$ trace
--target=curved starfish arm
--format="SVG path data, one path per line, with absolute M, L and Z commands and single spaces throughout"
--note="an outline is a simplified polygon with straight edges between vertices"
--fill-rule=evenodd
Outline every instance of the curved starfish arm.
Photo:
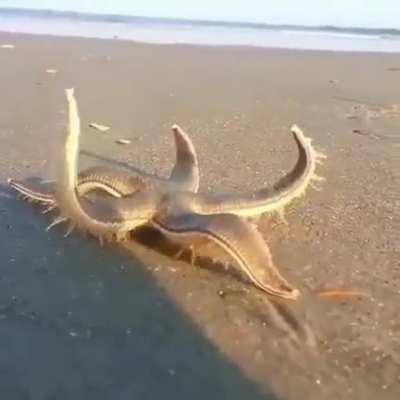
M 100 239 L 121 239 L 137 227 L 146 223 L 155 212 L 159 199 L 158 193 L 150 190 L 140 191 L 122 198 L 102 198 L 93 203 L 80 196 L 77 189 L 77 174 L 80 126 L 78 111 L 73 89 L 67 89 L 66 93 L 69 107 L 69 128 L 65 138 L 60 158 L 59 175 L 56 185 L 56 200 L 61 213 L 60 217 L 69 219 L 79 228 L 87 231 Z
M 38 202 L 47 205 L 51 205 L 55 203 L 54 194 L 54 183 L 40 183 L 24 182 L 10 178 L 7 181 L 9 185 L 26 199 L 34 202 Z
M 239 217 L 230 214 L 204 215 L 188 213 L 175 215 L 156 215 L 150 222 L 168 238 L 180 244 L 195 243 L 205 240 L 210 240 L 214 242 L 227 252 L 239 265 L 254 285 L 271 295 L 293 300 L 298 298 L 300 292 L 288 283 L 280 274 L 273 262 L 270 251 L 263 238 L 255 226 Z
M 197 212 L 203 214 L 226 213 L 230 213 L 244 217 L 254 217 L 269 212 L 279 211 L 295 199 L 303 195 L 312 180 L 324 180 L 315 174 L 316 166 L 320 158 L 327 158 L 322 154 L 317 152 L 313 147 L 311 143 L 311 139 L 304 136 L 303 132 L 294 124 L 290 130 L 298 147 L 298 159 L 293 169 L 281 179 L 271 187 L 267 187 L 248 194 L 199 195 L 193 202 L 193 209 Z
M 150 187 L 151 183 L 140 176 L 132 174 L 126 171 L 111 168 L 104 166 L 92 167 L 81 172 L 78 176 L 78 192 L 81 197 L 93 191 L 99 191 L 118 198 L 130 195 L 145 188 Z M 9 185 L 28 200 L 41 203 L 46 205 L 55 204 L 55 193 L 56 187 L 55 182 L 47 183 L 38 183 L 24 182 L 8 178 Z
M 172 128 L 175 140 L 176 152 L 176 162 L 170 176 L 170 181 L 173 181 L 181 191 L 188 191 L 197 193 L 199 186 L 199 166 L 196 152 L 193 144 L 186 132 L 182 130 L 176 123 Z

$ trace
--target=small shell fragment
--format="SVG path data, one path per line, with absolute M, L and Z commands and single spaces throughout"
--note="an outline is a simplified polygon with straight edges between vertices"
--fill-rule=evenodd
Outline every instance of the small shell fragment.
M 356 300 L 368 297 L 366 292 L 355 289 L 344 289 L 338 288 L 340 289 L 331 289 L 321 290 L 317 291 L 317 295 L 322 299 L 334 302 L 342 302 L 348 300 Z
M 10 44 L 2 44 L 0 47 L 4 49 L 14 49 L 15 47 L 14 45 Z
M 110 128 L 110 127 L 103 125 L 95 123 L 89 123 L 89 127 L 91 127 L 102 132 L 108 131 Z
M 57 69 L 46 69 L 46 73 L 52 74 L 56 74 L 58 72 Z
M 130 140 L 126 139 L 118 139 L 117 141 L 116 139 L 116 143 L 120 144 L 121 145 L 128 145 L 132 142 Z

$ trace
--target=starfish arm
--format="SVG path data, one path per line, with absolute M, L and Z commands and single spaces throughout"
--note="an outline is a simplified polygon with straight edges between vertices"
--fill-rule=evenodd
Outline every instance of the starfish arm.
M 280 274 L 273 262 L 269 249 L 263 238 L 254 225 L 237 216 L 229 214 L 204 215 L 188 213 L 186 214 L 164 215 L 156 215 L 150 222 L 169 239 L 179 244 L 197 243 L 208 240 L 213 241 L 229 254 L 239 265 L 248 277 L 255 285 L 269 294 L 288 299 L 296 299 L 299 295 L 299 291 L 291 286 Z
M 12 188 L 27 199 L 41 203 L 45 205 L 53 205 L 55 201 L 54 194 L 55 187 L 53 183 L 42 183 L 24 182 L 10 178 L 9 177 L 8 183 Z
M 187 133 L 181 129 L 178 125 L 172 125 L 172 130 L 174 135 L 176 150 L 176 162 L 170 176 L 170 181 L 174 182 L 178 186 L 180 191 L 188 191 L 196 193 L 199 187 L 199 168 L 197 155 L 194 146 Z
M 158 199 L 156 192 L 145 190 L 123 198 L 102 198 L 93 203 L 80 196 L 77 189 L 77 176 L 80 129 L 80 121 L 73 89 L 67 89 L 66 93 L 69 107 L 69 126 L 64 141 L 59 161 L 59 174 L 56 185 L 56 200 L 60 210 L 60 216 L 68 219 L 81 229 L 89 232 L 100 239 L 104 238 L 109 239 L 122 238 L 135 228 L 146 223 L 155 211 Z
M 82 171 L 78 176 L 78 192 L 81 197 L 93 191 L 100 192 L 118 198 L 133 194 L 138 191 L 150 186 L 150 183 L 138 175 L 134 175 L 122 170 L 101 166 L 97 166 Z M 11 187 L 27 199 L 44 204 L 55 204 L 55 190 L 56 186 L 54 182 L 48 183 L 41 183 L 25 182 L 9 178 L 8 182 Z
M 305 137 L 302 131 L 295 124 L 291 129 L 292 134 L 297 146 L 299 154 L 297 162 L 292 170 L 271 187 L 265 187 L 249 194 L 219 195 L 202 195 L 197 197 L 193 203 L 194 210 L 200 214 L 230 213 L 244 217 L 255 217 L 270 212 L 278 212 L 295 199 L 303 195 L 310 184 L 312 180 L 322 180 L 315 174 L 316 166 L 320 158 L 326 157 L 314 149 L 309 138 Z

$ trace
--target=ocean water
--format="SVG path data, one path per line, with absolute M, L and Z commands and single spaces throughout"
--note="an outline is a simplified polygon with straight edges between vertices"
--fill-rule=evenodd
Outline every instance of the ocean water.
M 340 28 L 330 26 L 316 27 L 225 22 L 174 20 L 166 19 L 113 15 L 87 14 L 68 12 L 58 12 L 45 10 L 0 9 L 0 31 L 63 36 L 124 39 L 148 43 L 168 44 L 225 45 L 254 46 L 258 47 L 339 51 L 386 52 L 395 53 L 400 52 L 400 30 L 389 29 Z

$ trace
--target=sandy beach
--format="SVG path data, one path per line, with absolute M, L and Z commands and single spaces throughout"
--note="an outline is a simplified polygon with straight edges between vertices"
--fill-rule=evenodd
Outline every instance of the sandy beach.
M 0 33 L 0 44 L 13 44 L 0 49 L 0 254 L 0 392 L 4 399 L 230 399 L 398 399 L 400 391 L 400 325 L 398 314 L 400 295 L 400 54 L 314 52 L 247 48 L 139 44 L 126 41 L 48 37 Z M 176 261 L 159 237 L 145 233 L 127 246 L 107 245 L 102 247 L 94 240 L 77 232 L 65 239 L 62 226 L 46 232 L 51 216 L 41 214 L 41 208 L 20 200 L 7 184 L 7 178 L 53 178 L 59 142 L 66 127 L 66 102 L 63 89 L 74 86 L 82 121 L 81 168 L 96 164 L 117 165 L 167 177 L 174 162 L 174 147 L 170 127 L 176 122 L 190 134 L 198 153 L 201 171 L 200 192 L 247 192 L 275 181 L 295 164 L 297 153 L 289 128 L 294 122 L 312 139 L 314 146 L 328 157 L 317 171 L 324 179 L 286 210 L 287 225 L 276 215 L 261 217 L 258 225 L 281 272 L 303 295 L 298 302 L 273 301 L 236 274 L 233 263 L 226 272 L 222 264 L 230 259 L 213 249 L 200 255 L 193 267 L 185 256 Z M 361 292 L 360 296 L 320 298 L 319 290 L 343 289 Z M 93 122 L 112 128 L 104 133 L 87 126 Z M 116 140 L 127 139 L 131 143 L 122 147 Z M 209 260 L 210 253 L 221 262 Z

